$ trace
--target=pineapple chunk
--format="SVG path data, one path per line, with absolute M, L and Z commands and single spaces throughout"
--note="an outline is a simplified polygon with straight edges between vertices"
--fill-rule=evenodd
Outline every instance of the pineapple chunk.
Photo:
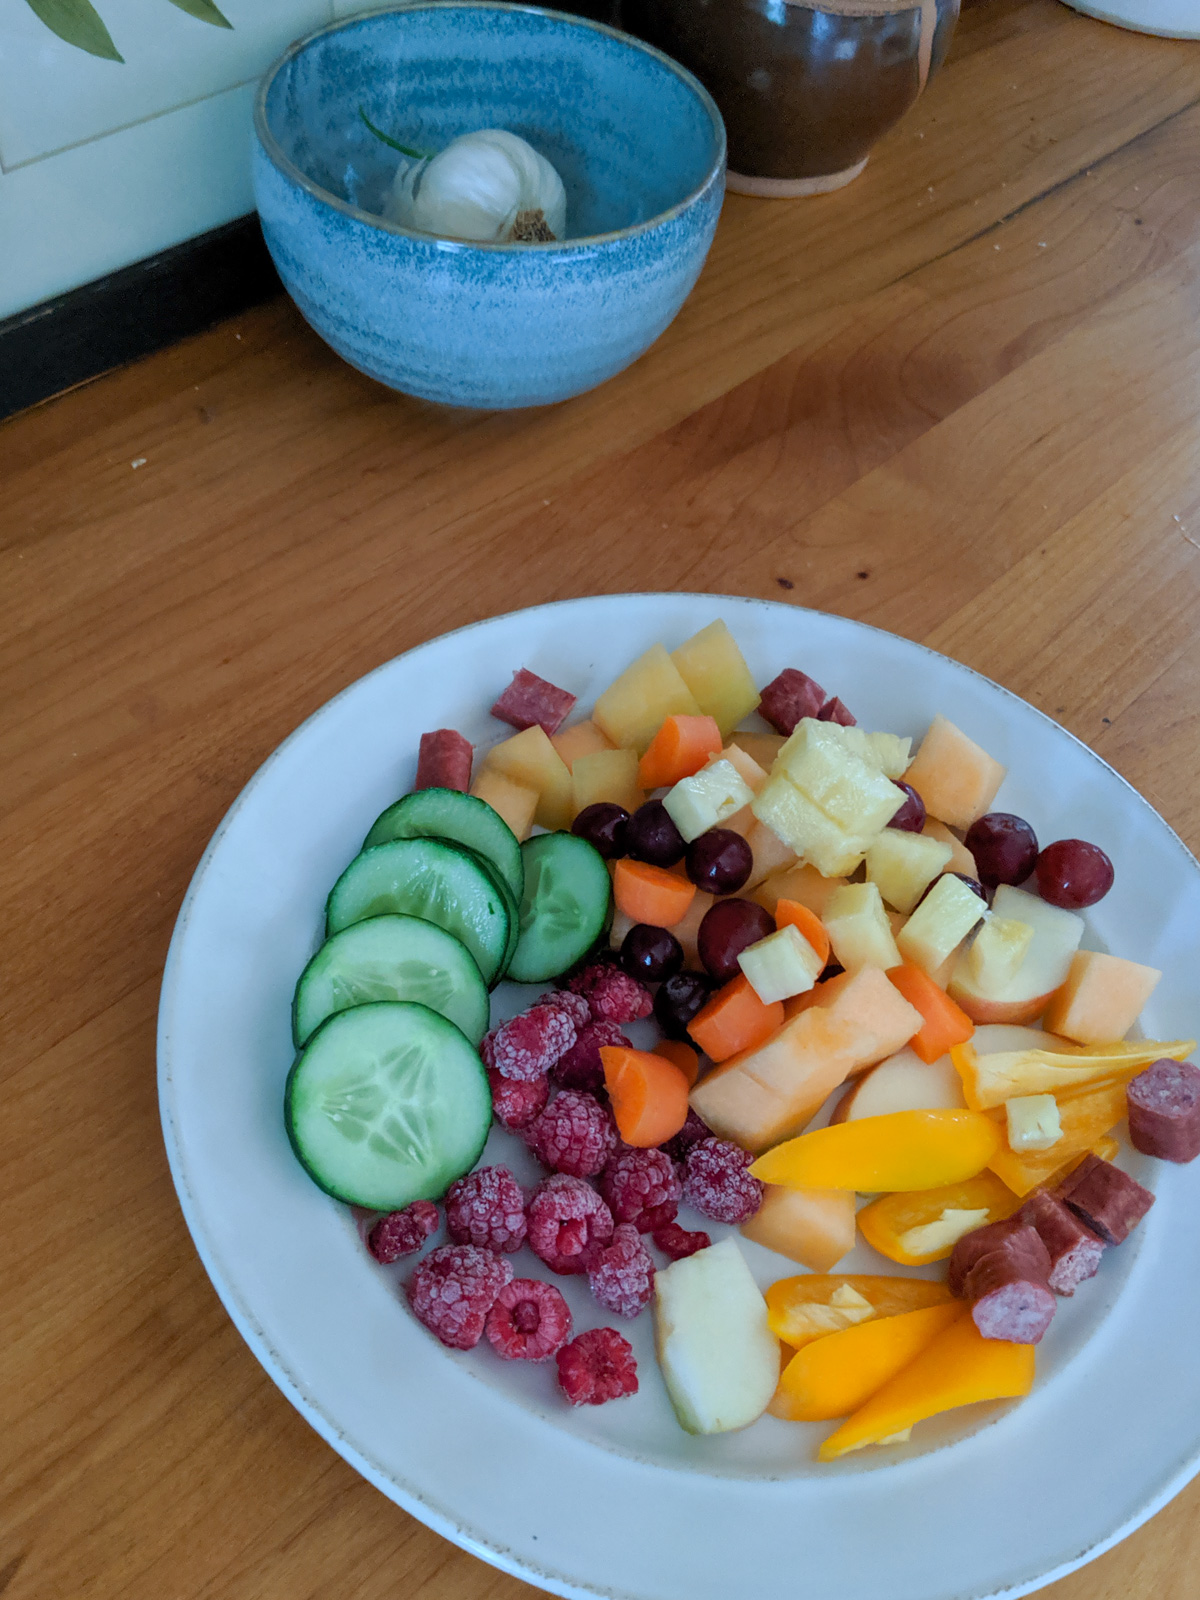
M 724 621 L 718 619 L 686 641 L 671 654 L 671 659 L 704 714 L 713 717 L 724 737 L 758 706 L 760 697 L 753 678 L 738 646 Z
M 849 973 L 870 966 L 887 970 L 902 963 L 878 887 L 874 882 L 848 884 L 840 889 L 830 898 L 823 919 L 837 960 Z
M 767 1005 L 807 992 L 813 988 L 824 966 L 823 960 L 794 926 L 788 925 L 741 951 L 737 959 L 743 973 L 760 1000 Z
M 539 795 L 534 821 L 545 829 L 556 830 L 568 827 L 572 818 L 572 785 L 570 772 L 542 727 L 535 724 L 490 749 L 484 759 L 483 768 L 497 772 L 515 783 L 534 790 Z
M 1016 919 L 992 915 L 987 921 L 966 953 L 967 970 L 980 993 L 986 997 L 1003 993 L 1016 975 L 1034 938 L 1034 928 L 1029 924 Z
M 796 787 L 783 772 L 774 773 L 752 804 L 754 815 L 797 853 L 826 877 L 846 877 L 858 867 L 872 841 L 870 836 L 848 833 L 833 821 Z
M 501 817 L 519 841 L 523 841 L 530 835 L 538 802 L 538 793 L 533 789 L 519 784 L 494 769 L 485 766 L 478 774 L 470 792 L 491 806 Z
M 990 1214 L 989 1207 L 978 1209 L 945 1208 L 934 1221 L 912 1227 L 899 1235 L 896 1242 L 905 1256 L 932 1256 L 952 1248 L 962 1237 L 987 1222 Z
M 885 901 L 897 910 L 906 914 L 912 911 L 927 887 L 945 868 L 952 855 L 951 847 L 926 836 L 900 830 L 884 828 L 867 853 L 866 862 L 867 879 L 877 885 Z
M 701 709 L 662 643 L 653 646 L 620 675 L 597 700 L 593 712 L 593 720 L 617 747 L 635 749 L 639 755 L 643 755 L 665 719 L 671 715 L 701 715 Z
M 580 756 L 613 749 L 614 745 L 592 720 L 587 720 L 575 724 L 551 736 L 551 743 L 569 769 Z
M 572 818 L 590 804 L 604 801 L 620 805 L 631 812 L 643 803 L 643 793 L 638 784 L 638 755 L 633 749 L 599 751 L 577 757 L 571 769 L 572 791 Z
M 836 724 L 825 724 L 838 730 L 836 735 L 845 748 L 890 779 L 902 778 L 910 762 L 911 739 L 884 732 L 868 732 L 857 726 L 843 727 Z
M 1016 1153 L 1051 1149 L 1062 1137 L 1063 1132 L 1058 1104 L 1051 1093 L 1011 1097 L 1005 1104 L 1009 1148 Z
M 685 841 L 690 842 L 711 827 L 723 824 L 753 800 L 753 792 L 731 761 L 719 756 L 691 778 L 682 779 L 664 796 L 663 804 Z
M 937 880 L 924 901 L 916 908 L 898 935 L 896 943 L 901 956 L 933 975 L 988 911 L 985 904 L 962 880 L 947 873 Z
M 840 735 L 846 731 L 831 723 L 823 723 L 810 718 L 801 720 L 781 752 L 774 771 L 783 773 L 818 809 L 848 833 L 874 835 L 890 821 L 907 797 L 874 767 L 847 747 Z

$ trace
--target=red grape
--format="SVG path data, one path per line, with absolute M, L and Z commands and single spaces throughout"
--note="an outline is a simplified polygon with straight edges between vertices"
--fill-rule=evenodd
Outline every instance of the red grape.
M 731 829 L 713 828 L 701 834 L 688 845 L 686 856 L 687 875 L 698 888 L 715 895 L 733 894 L 747 882 L 753 865 L 753 854 L 750 846 L 742 835 Z
M 628 931 L 621 945 L 620 956 L 621 965 L 629 975 L 641 981 L 662 981 L 679 972 L 683 965 L 684 953 L 678 940 L 667 929 L 647 924 L 636 924 Z
M 1037 859 L 1036 870 L 1038 888 L 1042 898 L 1051 904 L 1070 911 L 1078 911 L 1095 904 L 1109 892 L 1114 880 L 1113 864 L 1105 852 L 1095 845 L 1080 839 L 1066 839 L 1053 842 L 1042 850 Z
M 760 905 L 744 899 L 731 898 L 719 901 L 710 908 L 700 923 L 697 939 L 700 958 L 707 971 L 719 982 L 726 982 L 740 973 L 737 957 L 742 951 L 775 931 L 775 919 Z
M 899 780 L 893 780 L 896 787 L 904 791 L 908 798 L 894 815 L 888 825 L 890 828 L 917 833 L 922 832 L 926 818 L 926 808 L 921 796 L 911 785 Z
M 1034 869 L 1038 854 L 1038 842 L 1032 826 L 1019 816 L 1007 813 L 989 813 L 976 821 L 966 833 L 964 844 L 975 860 L 980 880 L 989 889 L 1002 884 L 1015 886 L 1025 881 Z
M 572 833 L 586 840 L 607 860 L 617 859 L 626 853 L 625 832 L 629 817 L 628 810 L 614 803 L 598 802 L 585 807 L 576 817 L 571 828 Z
M 638 860 L 661 867 L 670 867 L 682 860 L 686 849 L 685 842 L 660 799 L 653 799 L 646 802 L 635 811 L 627 823 L 625 832 L 627 853 Z
M 654 1000 L 654 1016 L 667 1037 L 686 1040 L 688 1024 L 711 996 L 713 985 L 709 978 L 700 973 L 684 972 L 669 978 L 659 987 Z

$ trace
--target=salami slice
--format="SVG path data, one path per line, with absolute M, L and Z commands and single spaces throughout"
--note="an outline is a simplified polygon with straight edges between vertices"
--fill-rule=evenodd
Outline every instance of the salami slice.
M 1048 1284 L 1051 1257 L 1033 1225 L 1019 1222 L 975 1260 L 963 1282 L 962 1293 L 972 1303 L 971 1314 L 983 1338 L 1030 1344 L 1039 1342 L 1053 1318 L 1056 1302 Z
M 415 789 L 446 788 L 464 792 L 470 789 L 473 746 L 456 730 L 442 729 L 423 734 L 420 741 Z
M 1154 1195 L 1113 1164 L 1091 1154 L 1059 1185 L 1058 1197 L 1095 1233 L 1108 1245 L 1121 1244 L 1154 1203 Z
M 520 731 L 539 724 L 549 736 L 554 734 L 574 707 L 577 697 L 522 668 L 515 673 L 509 686 L 491 708 L 492 715 Z
M 818 714 L 818 720 L 832 722 L 844 726 L 857 726 L 857 720 L 839 697 L 833 697 L 824 704 Z
M 825 690 L 810 677 L 797 669 L 787 668 L 762 690 L 758 711 L 780 734 L 791 735 L 799 721 L 805 718 L 817 718 L 828 699 Z
M 1153 1063 L 1130 1082 L 1127 1089 L 1128 1123 L 1131 1142 L 1140 1152 L 1178 1163 L 1190 1162 L 1200 1154 L 1200 1069 L 1190 1063 L 1163 1058 Z
M 1034 1226 L 1050 1257 L 1049 1286 L 1058 1295 L 1071 1296 L 1078 1284 L 1096 1274 L 1105 1245 L 1061 1200 L 1044 1190 L 1038 1190 L 1031 1195 L 1018 1214 L 1020 1220 Z

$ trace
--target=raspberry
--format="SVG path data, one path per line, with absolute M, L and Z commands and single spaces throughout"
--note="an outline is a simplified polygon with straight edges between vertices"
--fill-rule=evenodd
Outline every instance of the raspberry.
M 503 1359 L 539 1361 L 546 1360 L 563 1346 L 570 1335 L 572 1323 L 570 1310 L 560 1291 L 552 1285 L 533 1279 L 517 1279 L 502 1288 L 486 1320 L 485 1331 L 492 1346 Z
M 562 1087 L 582 1090 L 593 1093 L 603 1089 L 605 1080 L 600 1053 L 601 1046 L 629 1045 L 629 1041 L 616 1023 L 603 1020 L 583 1026 L 571 1048 L 562 1056 L 553 1069 L 555 1079 Z
M 648 1017 L 653 1009 L 652 995 L 645 987 L 618 967 L 607 962 L 589 964 L 571 978 L 568 985 L 570 990 L 585 997 L 595 1019 L 622 1024 Z
M 615 1229 L 611 1244 L 595 1253 L 587 1274 L 591 1292 L 600 1305 L 609 1311 L 627 1318 L 637 1317 L 653 1294 L 655 1266 L 636 1228 L 624 1222 Z
M 596 1250 L 606 1244 L 613 1236 L 613 1221 L 607 1206 L 596 1192 L 580 1179 L 564 1174 L 558 1174 L 542 1182 L 535 1191 L 527 1211 L 528 1243 L 536 1255 L 555 1272 L 565 1274 L 585 1272 Z
M 543 1076 L 575 1042 L 576 1026 L 570 1015 L 559 1006 L 536 1005 L 485 1036 L 481 1049 L 485 1063 L 505 1077 L 520 1081 L 531 1081 Z
M 610 1115 L 593 1096 L 579 1091 L 567 1090 L 557 1095 L 548 1106 L 526 1129 L 524 1135 L 532 1151 L 542 1164 L 553 1171 L 584 1177 L 595 1175 L 603 1168 L 615 1144 L 615 1133 Z
M 558 1379 L 563 1392 L 572 1405 L 591 1404 L 595 1405 L 638 1392 L 636 1361 L 630 1343 L 613 1328 L 587 1330 L 557 1353 Z
M 415 1315 L 442 1343 L 453 1349 L 465 1350 L 475 1347 L 483 1334 L 486 1318 L 500 1291 L 512 1278 L 512 1265 L 491 1251 L 470 1245 L 445 1245 L 434 1251 L 417 1267 L 408 1283 L 408 1296 Z
M 526 1236 L 525 1194 L 510 1170 L 502 1166 L 490 1166 L 475 1170 L 452 1184 L 447 1191 L 444 1200 L 448 1232 L 455 1243 L 473 1245 L 508 1254 L 520 1248 Z
M 680 1131 L 660 1147 L 673 1161 L 683 1162 L 689 1149 L 701 1140 L 713 1137 L 711 1130 L 693 1110 L 689 1109 L 685 1123 Z
M 661 1150 L 636 1148 L 622 1145 L 609 1160 L 600 1177 L 600 1191 L 617 1223 L 632 1223 L 640 1233 L 650 1232 L 667 1224 L 675 1217 L 682 1187 L 671 1159 Z
M 420 1200 L 399 1211 L 393 1212 L 377 1221 L 370 1231 L 367 1241 L 369 1251 L 380 1263 L 389 1264 L 403 1256 L 417 1252 L 437 1228 L 439 1223 L 439 1212 L 432 1202 Z
M 536 1003 L 541 1006 L 557 1007 L 567 1013 L 576 1024 L 577 1031 L 587 1026 L 591 1020 L 591 1010 L 584 996 L 567 989 L 547 991 Z
M 710 1246 L 711 1242 L 710 1236 L 704 1231 L 687 1231 L 675 1222 L 671 1222 L 662 1227 L 655 1229 L 652 1235 L 653 1243 L 673 1261 L 682 1259 Z
M 683 1198 L 706 1217 L 728 1224 L 740 1224 L 755 1214 L 762 1203 L 764 1185 L 745 1170 L 755 1158 L 732 1142 L 709 1136 L 693 1145 L 686 1154 L 683 1182 Z
M 496 1069 L 488 1068 L 488 1078 L 492 1093 L 494 1117 L 505 1127 L 515 1130 L 525 1128 L 545 1107 L 549 1097 L 549 1078 L 543 1076 L 527 1082 L 503 1077 Z

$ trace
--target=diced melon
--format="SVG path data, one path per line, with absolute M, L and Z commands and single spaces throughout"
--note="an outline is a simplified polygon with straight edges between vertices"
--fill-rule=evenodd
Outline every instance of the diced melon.
M 700 772 L 675 784 L 663 798 L 663 805 L 685 841 L 690 842 L 711 827 L 723 825 L 754 798 L 751 790 L 731 761 L 722 757 L 708 763 Z
M 847 731 L 837 725 L 806 718 L 799 723 L 778 757 L 775 773 L 782 771 L 796 788 L 846 833 L 873 835 L 886 825 L 905 802 L 905 795 L 873 765 L 848 747 L 840 736 Z
M 534 821 L 545 829 L 556 830 L 568 827 L 573 817 L 571 773 L 540 724 L 534 724 L 495 746 L 486 753 L 483 766 L 506 777 L 512 782 L 534 790 L 539 797 Z
M 660 643 L 651 647 L 609 686 L 595 703 L 592 719 L 618 748 L 633 748 L 642 756 L 667 716 L 675 714 L 702 715 L 701 709 L 664 646 Z
M 846 882 L 844 877 L 826 877 L 810 864 L 795 866 L 773 875 L 760 884 L 749 897 L 761 904 L 774 916 L 779 899 L 789 899 L 801 903 L 821 918 L 832 894 Z
M 769 773 L 779 753 L 786 741 L 786 736 L 772 732 L 768 733 L 739 729 L 733 734 L 733 741 L 765 771 Z
M 927 896 L 911 915 L 896 940 L 902 959 L 912 962 L 931 974 L 944 963 L 966 936 L 987 913 L 986 905 L 962 880 L 947 873 L 937 881 Z
M 571 770 L 572 788 L 572 816 L 576 815 L 587 806 L 599 802 L 616 803 L 632 813 L 643 803 L 644 795 L 638 784 L 638 755 L 633 749 L 615 749 L 577 756 Z
M 490 805 L 502 818 L 520 842 L 530 836 L 539 797 L 535 790 L 515 782 L 498 771 L 485 766 L 476 776 L 470 792 Z
M 786 774 L 776 771 L 752 803 L 753 813 L 785 843 L 826 877 L 846 877 L 861 864 L 873 836 L 849 834 L 827 816 L 791 782 Z
M 726 828 L 740 833 L 751 847 L 752 855 L 751 871 L 740 892 L 745 896 L 768 878 L 796 864 L 796 853 L 753 814 L 752 806 L 748 805 L 721 825 Z
M 1119 957 L 1092 951 L 1076 951 L 1065 981 L 1048 1006 L 1043 1021 L 1046 1029 L 1082 1044 L 1102 1043 L 1124 1039 L 1161 978 L 1161 971 Z
M 808 991 L 814 986 L 824 966 L 824 962 L 811 945 L 793 925 L 788 925 L 749 946 L 738 955 L 738 963 L 748 982 L 765 1006 Z
M 1023 961 L 1034 935 L 1034 929 L 1027 923 L 993 915 L 984 925 L 966 952 L 966 966 L 974 983 L 984 993 L 1001 992 L 1013 978 Z
M 899 912 L 910 913 L 926 889 L 936 876 L 946 868 L 952 853 L 950 847 L 924 835 L 885 827 L 878 835 L 866 855 L 867 880 L 877 885 L 884 900 Z
M 565 764 L 570 769 L 578 757 L 613 749 L 613 743 L 593 721 L 587 720 L 573 725 L 552 736 L 551 742 Z
M 1025 922 L 1034 928 L 1033 938 L 1015 975 L 995 992 L 984 991 L 971 973 L 968 950 L 956 963 L 949 984 L 950 995 L 976 1023 L 1027 1023 L 1040 1016 L 1047 1008 L 1055 991 L 1065 982 L 1084 929 L 1084 919 L 1017 888 L 1001 884 L 993 898 L 993 916 Z
M 724 621 L 718 619 L 687 640 L 671 654 L 671 659 L 704 714 L 714 717 L 724 738 L 758 706 L 760 695 L 753 678 L 738 646 Z
M 865 967 L 875 967 L 884 970 L 901 965 L 901 960 L 882 901 L 878 886 L 871 882 L 846 884 L 831 897 L 822 920 L 829 935 L 835 959 L 849 973 Z
M 1005 774 L 1005 768 L 945 717 L 937 714 L 905 775 L 905 781 L 921 795 L 928 813 L 947 825 L 964 830 L 989 810 Z
M 768 1184 L 760 1210 L 740 1227 L 743 1236 L 820 1274 L 828 1271 L 856 1245 L 855 1194 L 847 1190 L 798 1190 Z M 832 1327 L 845 1326 L 873 1315 L 873 1308 L 866 1302 L 859 1308 L 847 1307 L 852 1314 L 837 1320 L 831 1319 Z
M 978 879 L 978 868 L 974 858 L 963 842 L 943 823 L 931 816 L 927 816 L 922 831 L 924 837 L 929 837 L 949 846 L 952 852 L 945 870 Z
M 684 918 L 672 927 L 671 932 L 683 949 L 685 968 L 700 971 L 703 965 L 700 960 L 698 948 L 698 931 L 703 918 L 714 903 L 714 895 L 698 889 Z
M 728 744 L 722 752 L 722 757 L 733 765 L 752 792 L 756 793 L 764 786 L 768 775 L 766 770 L 735 741 Z

